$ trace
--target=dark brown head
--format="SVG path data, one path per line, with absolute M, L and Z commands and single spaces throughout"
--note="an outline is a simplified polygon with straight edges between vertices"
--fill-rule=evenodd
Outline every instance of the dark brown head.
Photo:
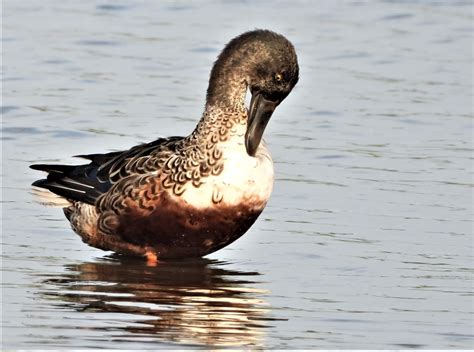
M 298 81 L 299 73 L 297 58 L 293 45 L 282 35 L 266 30 L 256 30 L 242 34 L 230 41 L 218 58 L 212 70 L 207 96 L 208 104 L 218 103 L 233 104 L 239 99 L 243 101 L 247 87 L 251 90 L 252 97 L 248 113 L 247 131 L 245 138 L 245 144 L 249 155 L 254 156 L 259 145 L 265 128 L 275 108 L 286 98 Z

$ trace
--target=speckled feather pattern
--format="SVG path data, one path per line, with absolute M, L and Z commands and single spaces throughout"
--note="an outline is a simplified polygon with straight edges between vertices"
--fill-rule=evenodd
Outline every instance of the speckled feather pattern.
M 133 158 L 124 165 L 124 170 L 119 173 L 127 175 L 114 184 L 109 191 L 98 199 L 96 206 L 100 215 L 98 223 L 100 231 L 109 234 L 113 232 L 118 224 L 118 219 L 126 209 L 139 209 L 145 213 L 151 213 L 161 205 L 157 200 L 162 192 L 169 193 L 174 198 L 182 197 L 187 190 L 192 188 L 199 189 L 205 183 L 207 178 L 220 175 L 225 167 L 223 160 L 223 152 L 219 145 L 230 139 L 237 130 L 236 126 L 240 125 L 245 126 L 245 114 L 226 111 L 218 113 L 211 109 L 205 113 L 203 118 L 193 133 L 188 137 L 168 143 L 154 151 L 150 155 Z M 223 200 L 212 193 L 200 195 L 208 200 L 203 203 L 218 203 Z M 170 152 L 171 148 L 175 152 Z

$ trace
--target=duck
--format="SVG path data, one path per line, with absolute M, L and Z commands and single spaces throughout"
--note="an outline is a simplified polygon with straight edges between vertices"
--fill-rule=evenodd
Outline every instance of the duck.
M 243 33 L 231 40 L 219 55 L 211 70 L 204 111 L 196 127 L 188 136 L 163 138 L 135 146 L 127 150 L 77 156 L 89 162 L 78 165 L 32 164 L 31 169 L 47 172 L 47 177 L 34 182 L 32 186 L 52 192 L 68 203 L 62 208 L 74 232 L 80 236 L 83 242 L 93 247 L 126 256 L 143 257 L 149 262 L 205 256 L 229 245 L 247 232 L 264 209 L 270 197 L 274 181 L 273 160 L 262 137 L 267 124 L 276 108 L 290 93 L 299 80 L 299 67 L 295 49 L 291 42 L 282 35 L 269 30 L 258 29 Z M 251 93 L 250 104 L 246 107 L 246 93 Z

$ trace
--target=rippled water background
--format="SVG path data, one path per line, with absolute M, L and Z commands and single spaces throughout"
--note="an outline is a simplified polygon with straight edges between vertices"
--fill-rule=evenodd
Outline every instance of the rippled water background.
M 472 155 L 473 140 L 472 1 L 208 1 L 204 2 L 92 1 L 47 1 L 7 1 L 3 2 L 2 207 L 3 348 L 157 348 L 215 346 L 279 348 L 473 348 L 472 317 L 473 230 Z M 301 78 L 297 87 L 275 113 L 265 134 L 275 161 L 277 179 L 271 201 L 257 223 L 241 240 L 205 259 L 147 267 L 140 261 L 124 260 L 84 245 L 69 227 L 60 209 L 42 207 L 31 194 L 30 183 L 41 175 L 27 168 L 31 162 L 76 162 L 71 155 L 123 149 L 162 136 L 190 133 L 201 115 L 210 67 L 226 42 L 239 33 L 258 27 L 280 31 L 293 41 L 299 55 Z

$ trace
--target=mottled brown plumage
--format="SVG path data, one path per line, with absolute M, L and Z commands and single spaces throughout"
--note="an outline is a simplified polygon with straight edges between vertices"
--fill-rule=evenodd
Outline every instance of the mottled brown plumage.
M 91 246 L 130 255 L 152 255 L 162 259 L 202 256 L 224 247 L 245 233 L 262 211 L 270 195 L 273 181 L 273 170 L 271 158 L 261 139 L 266 125 L 274 109 L 287 96 L 298 80 L 298 66 L 295 51 L 290 42 L 282 36 L 269 31 L 259 30 L 245 33 L 231 41 L 222 52 L 212 69 L 205 110 L 195 130 L 188 137 L 172 137 L 137 146 L 127 151 L 80 156 L 92 161 L 85 165 L 31 165 L 33 169 L 48 171 L 47 179 L 36 181 L 33 185 L 47 189 L 69 200 L 72 204 L 64 210 L 74 230 Z M 249 111 L 245 108 L 245 95 L 248 87 L 253 97 Z

